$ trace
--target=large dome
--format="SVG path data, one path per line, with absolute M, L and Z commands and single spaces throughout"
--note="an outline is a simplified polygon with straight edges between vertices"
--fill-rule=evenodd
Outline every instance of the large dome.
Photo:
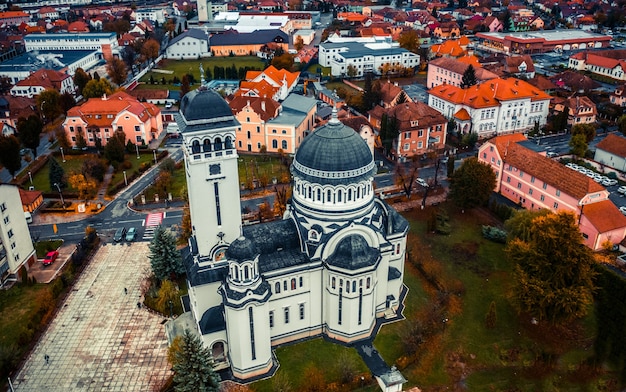
M 211 90 L 197 89 L 186 94 L 181 101 L 180 108 L 180 112 L 184 117 L 187 122 L 202 120 L 207 120 L 226 117 L 232 117 L 233 115 L 232 111 L 225 100 L 217 93 Z
M 366 142 L 351 128 L 342 124 L 337 118 L 334 110 L 333 117 L 326 125 L 321 127 L 305 138 L 298 149 L 291 169 L 293 174 L 313 182 L 335 184 L 349 182 L 355 182 L 375 174 L 375 167 L 372 153 Z

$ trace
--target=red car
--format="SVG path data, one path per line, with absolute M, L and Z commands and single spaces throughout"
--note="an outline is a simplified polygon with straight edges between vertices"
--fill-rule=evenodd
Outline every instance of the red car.
M 51 251 L 49 252 L 48 252 L 43 261 L 43 265 L 46 266 L 51 264 L 55 261 L 59 254 L 58 251 Z

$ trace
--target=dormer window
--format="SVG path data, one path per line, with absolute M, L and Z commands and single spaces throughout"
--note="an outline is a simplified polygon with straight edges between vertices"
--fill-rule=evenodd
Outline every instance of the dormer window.
M 308 231 L 308 240 L 312 242 L 319 242 L 320 234 L 316 230 L 312 229 Z

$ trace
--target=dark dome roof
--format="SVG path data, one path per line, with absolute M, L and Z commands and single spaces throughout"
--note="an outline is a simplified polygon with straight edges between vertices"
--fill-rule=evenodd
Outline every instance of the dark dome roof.
M 232 111 L 226 101 L 217 93 L 211 90 L 197 89 L 188 93 L 182 98 L 180 106 L 180 111 L 187 122 L 201 120 L 207 120 L 229 116 L 233 116 Z
M 259 252 L 256 246 L 251 240 L 247 238 L 242 236 L 232 242 L 227 250 L 226 255 L 228 260 L 240 261 L 253 260 L 259 253 Z
M 329 257 L 327 261 L 329 265 L 351 270 L 354 270 L 375 265 L 379 259 L 380 253 L 377 249 L 370 247 L 366 240 L 361 235 L 353 234 L 342 239 L 339 243 L 334 253 Z
M 372 176 L 376 171 L 372 153 L 366 142 L 351 128 L 343 124 L 338 120 L 334 111 L 333 117 L 326 125 L 319 128 L 304 139 L 297 151 L 292 169 L 293 174 L 320 183 L 320 179 L 324 179 L 323 183 L 342 183 L 358 181 L 362 177 Z

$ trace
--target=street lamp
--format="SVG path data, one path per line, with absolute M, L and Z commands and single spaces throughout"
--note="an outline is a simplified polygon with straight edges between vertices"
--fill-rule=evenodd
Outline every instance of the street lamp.
M 62 162 L 65 163 L 66 161 L 65 157 L 64 156 L 64 152 L 63 147 L 60 147 L 60 151 L 62 156 Z
M 65 205 L 61 189 L 58 183 L 54 183 L 54 187 L 55 185 L 60 195 L 60 197 L 62 204 L 64 210 L 65 206 Z
M 157 164 L 156 150 L 153 150 L 153 153 L 155 165 Z
M 138 144 L 135 144 L 136 149 L 137 159 L 140 159 L 138 148 Z
M 30 184 L 33 185 L 33 183 L 31 171 L 28 171 L 29 178 L 30 180 Z
M 170 318 L 173 318 L 173 302 L 170 300 L 168 300 L 168 302 L 170 310 Z
M 127 174 L 126 176 L 126 172 L 124 169 L 123 174 L 126 187 L 127 185 L 128 187 Z

